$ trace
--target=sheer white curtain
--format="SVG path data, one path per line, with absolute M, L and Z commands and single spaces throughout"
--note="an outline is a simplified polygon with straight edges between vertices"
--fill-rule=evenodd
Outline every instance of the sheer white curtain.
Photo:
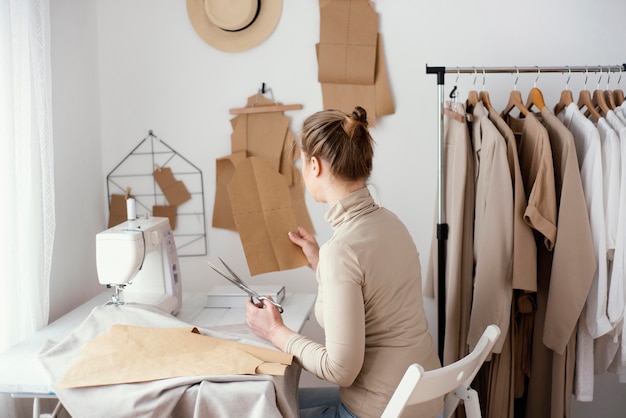
M 8 348 L 47 324 L 49 311 L 49 281 L 52 249 L 55 229 L 51 100 L 50 47 L 50 23 L 49 0 L 0 0 L 0 236 L 0 352 Z

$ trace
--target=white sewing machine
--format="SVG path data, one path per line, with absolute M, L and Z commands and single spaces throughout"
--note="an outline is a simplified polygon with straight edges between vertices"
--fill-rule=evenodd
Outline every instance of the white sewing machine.
M 154 305 L 169 313 L 177 314 L 182 306 L 182 291 L 180 267 L 174 238 L 169 225 L 169 218 L 151 217 L 135 219 L 134 202 L 127 201 L 129 220 L 97 234 L 96 239 L 96 262 L 99 282 L 109 288 L 114 288 L 115 292 L 112 296 L 112 302 L 116 304 L 129 303 L 138 303 Z

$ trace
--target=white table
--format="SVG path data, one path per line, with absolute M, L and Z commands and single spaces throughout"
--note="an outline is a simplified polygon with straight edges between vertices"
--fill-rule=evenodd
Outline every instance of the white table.
M 33 417 L 39 417 L 39 398 L 55 398 L 53 383 L 38 360 L 37 355 L 49 340 L 59 342 L 71 333 L 91 312 L 94 307 L 110 302 L 110 292 L 104 292 L 76 308 L 10 349 L 0 354 L 0 393 L 7 393 L 15 397 L 33 398 Z M 182 307 L 177 317 L 184 321 L 197 326 L 206 328 L 216 326 L 239 324 L 245 323 L 245 308 L 205 308 L 206 293 L 184 294 Z M 309 293 L 287 293 L 281 304 L 284 308 L 283 318 L 286 326 L 297 332 L 301 330 L 309 316 L 314 304 L 316 295 Z

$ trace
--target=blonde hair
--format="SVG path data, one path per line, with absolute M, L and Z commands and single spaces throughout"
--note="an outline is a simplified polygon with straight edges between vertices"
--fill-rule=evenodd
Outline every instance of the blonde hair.
M 356 106 L 350 115 L 338 110 L 326 110 L 318 112 L 310 116 L 304 121 L 301 140 L 301 150 L 309 157 L 315 157 L 322 158 L 330 163 L 330 171 L 339 178 L 349 181 L 368 179 L 372 171 L 373 151 L 374 142 L 368 130 L 367 113 L 362 107 Z

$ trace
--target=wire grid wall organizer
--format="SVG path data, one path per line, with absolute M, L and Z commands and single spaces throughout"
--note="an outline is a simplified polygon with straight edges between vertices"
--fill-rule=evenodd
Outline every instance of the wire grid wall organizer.
M 109 210 L 112 194 L 125 194 L 130 187 L 130 194 L 135 198 L 138 216 L 152 214 L 152 208 L 156 205 L 168 205 L 167 200 L 156 182 L 152 174 L 157 167 L 169 167 L 176 179 L 182 181 L 191 195 L 191 199 L 177 207 L 176 220 L 176 228 L 172 231 L 176 244 L 179 256 L 201 256 L 207 253 L 203 177 L 200 169 L 153 134 L 151 129 L 147 135 L 107 176 L 107 187 Z

